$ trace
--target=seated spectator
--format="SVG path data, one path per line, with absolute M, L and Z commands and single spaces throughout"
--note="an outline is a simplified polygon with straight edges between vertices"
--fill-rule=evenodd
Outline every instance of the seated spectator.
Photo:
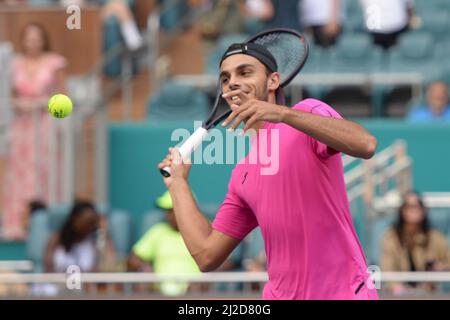
M 374 44 L 381 46 L 383 49 L 387 49 L 396 44 L 398 36 L 408 30 L 414 15 L 413 12 L 413 0 L 361 0 L 363 10 L 365 17 L 366 28 L 373 38 Z
M 389 271 L 401 271 L 405 272 L 424 271 L 441 271 L 448 270 L 450 265 L 450 249 L 445 236 L 438 231 L 430 228 L 427 216 L 427 210 L 419 194 L 413 192 L 409 192 L 403 197 L 403 202 L 399 209 L 398 220 L 394 226 L 384 234 L 382 241 L 381 268 L 382 272 Z M 399 295 L 416 290 L 432 291 L 435 285 L 427 283 L 420 284 L 414 283 L 387 283 L 388 290 L 397 295 Z
M 83 272 L 91 272 L 95 270 L 98 257 L 98 253 L 96 252 L 94 236 L 98 225 L 98 216 L 92 204 L 85 202 L 79 202 L 74 205 L 69 216 L 63 225 L 61 229 L 50 237 L 45 253 L 45 261 L 44 270 L 47 272 L 66 272 L 67 267 L 71 265 L 78 265 Z
M 413 122 L 423 122 L 446 121 L 450 121 L 450 110 L 449 93 L 449 89 L 446 83 L 440 81 L 436 81 L 429 86 L 427 90 L 427 100 L 426 104 L 413 109 L 408 116 L 409 120 Z
M 153 272 L 160 274 L 199 274 L 201 273 L 195 261 L 190 254 L 178 229 L 173 210 L 172 200 L 168 191 L 156 200 L 156 206 L 165 211 L 166 222 L 157 223 L 147 231 L 137 243 L 133 247 L 128 262 L 128 268 L 130 271 Z M 164 282 L 159 289 L 164 295 L 173 296 L 185 294 L 190 289 L 187 283 Z
M 343 15 L 344 11 L 343 0 L 302 0 L 300 4 L 300 20 L 302 24 L 308 32 L 312 33 L 313 38 L 316 45 L 326 48 L 335 44 L 338 37 L 341 32 L 342 28 Z
M 51 235 L 46 247 L 44 257 L 44 271 L 51 273 L 66 273 L 69 266 L 78 266 L 81 272 L 89 272 L 110 271 L 112 270 L 103 270 L 99 267 L 104 265 L 102 259 L 107 253 L 114 258 L 114 247 L 110 236 L 106 239 L 101 247 L 98 246 L 99 242 L 97 236 L 99 229 L 99 217 L 92 203 L 85 201 L 77 201 L 74 205 L 69 216 L 59 231 Z M 34 292 L 38 294 L 53 295 L 57 294 L 58 290 L 57 286 L 45 285 L 35 289 Z

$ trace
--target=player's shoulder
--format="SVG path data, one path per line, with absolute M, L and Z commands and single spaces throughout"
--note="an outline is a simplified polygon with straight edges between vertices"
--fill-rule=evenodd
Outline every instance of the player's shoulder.
M 298 102 L 298 103 L 293 106 L 293 109 L 295 109 L 320 115 L 338 118 L 342 118 L 339 113 L 326 103 L 320 100 L 312 98 L 308 98 Z

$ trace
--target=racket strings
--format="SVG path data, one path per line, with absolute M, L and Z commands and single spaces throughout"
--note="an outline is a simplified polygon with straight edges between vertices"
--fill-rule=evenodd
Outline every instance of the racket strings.
M 281 76 L 281 82 L 284 83 L 296 73 L 298 72 L 299 66 L 303 65 L 307 57 L 307 46 L 305 42 L 296 35 L 292 34 L 270 33 L 257 38 L 254 42 L 262 45 L 270 51 L 275 58 L 278 64 L 278 71 Z

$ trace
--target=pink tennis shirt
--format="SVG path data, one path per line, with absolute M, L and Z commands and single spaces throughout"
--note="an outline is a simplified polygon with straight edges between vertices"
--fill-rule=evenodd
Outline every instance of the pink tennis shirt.
M 298 130 L 283 123 L 266 123 L 253 139 L 249 154 L 235 166 L 231 176 L 228 193 L 217 214 L 213 224 L 214 229 L 229 236 L 242 240 L 256 227 L 260 227 L 265 244 L 269 280 L 266 284 L 263 293 L 263 299 L 378 299 L 376 289 L 370 289 L 366 282 L 370 281 L 364 254 L 353 225 L 345 186 L 341 154 Z M 266 161 L 249 161 L 260 145 L 264 130 L 267 135 L 268 149 L 273 152 L 271 135 L 279 134 L 279 165 L 275 174 L 262 174 L 261 169 L 268 166 Z M 343 119 L 336 111 L 323 102 L 313 99 L 305 99 L 292 108 L 322 116 Z

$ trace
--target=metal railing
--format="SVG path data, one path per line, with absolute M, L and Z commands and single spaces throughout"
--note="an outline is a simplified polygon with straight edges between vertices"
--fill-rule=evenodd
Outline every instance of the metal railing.
M 77 275 L 61 273 L 0 273 L 0 297 L 40 297 L 44 296 L 57 297 L 73 297 L 78 294 L 87 294 L 94 297 L 106 294 L 124 298 L 136 295 L 136 289 L 132 286 L 137 285 L 144 286 L 144 290 L 139 291 L 140 295 L 150 297 L 164 297 L 165 295 L 159 291 L 158 286 L 153 287 L 149 285 L 160 285 L 165 283 L 180 284 L 201 284 L 206 285 L 206 289 L 187 292 L 178 294 L 187 297 L 200 294 L 205 298 L 212 298 L 229 295 L 234 296 L 249 296 L 260 297 L 263 285 L 269 280 L 266 272 L 212 272 L 214 273 L 190 274 L 178 274 L 166 275 L 151 273 L 81 273 Z M 429 292 L 421 293 L 426 296 L 447 291 L 443 286 L 447 286 L 450 281 L 450 272 L 381 272 L 373 278 L 378 289 L 383 293 L 389 291 L 385 290 L 385 284 L 394 282 L 399 283 L 432 283 L 439 285 L 433 293 Z M 51 293 L 39 290 L 40 285 L 53 287 Z M 98 287 L 92 285 L 101 285 L 106 286 L 106 290 L 99 291 Z M 259 286 L 254 287 L 255 283 Z
M 380 85 L 409 86 L 412 88 L 412 96 L 415 102 L 421 100 L 423 89 L 423 77 L 420 73 L 412 72 L 404 72 L 400 73 L 392 72 L 386 72 L 384 73 L 301 73 L 293 79 L 289 86 L 285 89 L 285 93 L 289 95 L 292 101 L 299 101 L 303 99 L 303 89 L 305 86 L 318 85 L 341 86 L 357 86 L 371 89 Z M 217 76 L 209 74 L 201 74 L 197 75 L 175 75 L 172 80 L 178 83 L 193 86 L 208 91 L 214 90 L 217 84 Z
M 376 205 L 380 200 L 391 194 L 402 194 L 412 188 L 412 160 L 408 156 L 406 142 L 398 140 L 385 149 L 375 154 L 373 158 L 366 160 L 351 157 L 347 155 L 343 155 L 344 176 L 347 189 L 348 199 L 353 216 L 363 216 L 365 221 L 363 226 L 364 230 L 364 241 L 367 255 L 372 256 L 370 251 L 372 238 L 372 227 L 375 220 L 380 212 Z

